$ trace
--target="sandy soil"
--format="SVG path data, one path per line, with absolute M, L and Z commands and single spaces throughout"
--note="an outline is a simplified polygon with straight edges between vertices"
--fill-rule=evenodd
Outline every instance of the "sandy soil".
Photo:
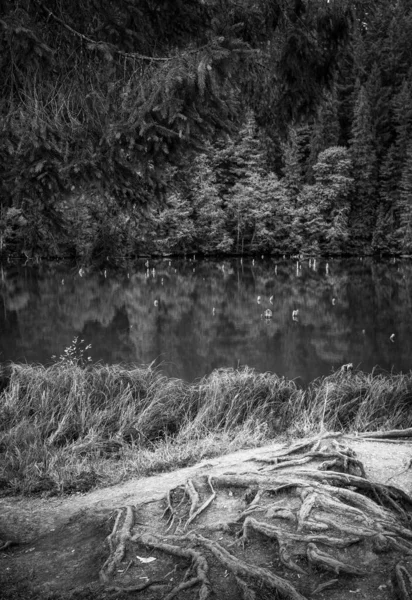
M 122 577 L 122 587 L 159 578 L 160 582 L 139 593 L 138 597 L 147 600 L 166 598 L 171 586 L 183 567 L 170 557 L 141 545 L 128 551 L 115 570 L 111 592 L 102 591 L 100 571 L 109 554 L 106 538 L 112 530 L 115 510 L 127 506 L 136 507 L 137 523 L 143 526 L 153 523 L 153 531 L 159 533 L 159 527 L 165 507 L 165 497 L 169 491 L 185 485 L 188 479 L 201 482 L 208 476 L 228 474 L 259 474 L 260 464 L 289 445 L 274 443 L 265 447 L 237 452 L 220 458 L 204 461 L 194 466 L 147 478 L 131 480 L 121 485 L 97 490 L 89 493 L 56 498 L 20 498 L 8 497 L 0 499 L 0 538 L 4 541 L 12 541 L 12 545 L 0 552 L 0 587 L 7 598 L 44 597 L 49 592 L 65 595 L 76 590 L 83 590 L 79 597 L 105 597 L 116 593 L 116 577 Z M 367 478 L 373 482 L 395 486 L 412 496 L 412 441 L 376 441 L 347 436 L 342 441 L 355 451 L 357 457 L 364 465 Z M 356 579 L 345 580 L 338 589 L 326 588 L 315 593 L 315 588 L 311 587 L 313 598 L 336 600 L 343 598 L 391 599 L 397 596 L 389 575 L 389 558 L 384 556 L 383 563 L 388 567 L 379 567 L 377 574 L 363 579 L 367 583 L 360 585 Z M 240 498 L 238 490 L 227 489 L 220 494 L 198 526 L 197 531 L 213 531 L 213 523 L 234 518 L 239 512 Z M 260 565 L 268 565 L 269 556 L 273 558 L 273 542 L 252 540 L 245 553 Z M 231 579 L 225 570 L 223 576 L 213 581 L 215 592 L 221 600 L 240 598 Z M 197 598 L 199 592 L 194 588 L 178 594 L 178 598 Z M 299 585 L 299 575 L 295 571 L 289 579 Z M 376 557 L 371 555 L 370 564 L 376 567 Z M 99 589 L 98 596 L 93 596 L 93 589 Z M 219 540 L 223 537 L 217 533 L 213 539 Z M 408 568 L 411 556 L 405 558 Z M 155 560 L 145 562 L 148 557 Z

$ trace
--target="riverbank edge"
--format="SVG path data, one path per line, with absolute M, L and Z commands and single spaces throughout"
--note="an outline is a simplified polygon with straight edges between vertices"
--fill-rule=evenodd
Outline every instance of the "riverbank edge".
M 356 371 L 347 365 L 329 376 L 316 379 L 303 389 L 296 382 L 272 373 L 260 373 L 248 367 L 237 369 L 219 369 L 193 383 L 167 377 L 151 366 L 101 365 L 83 365 L 68 358 L 50 366 L 13 364 L 2 370 L 0 404 L 0 495 L 40 495 L 47 496 L 84 492 L 161 472 L 171 471 L 194 464 L 200 460 L 224 455 L 241 449 L 258 447 L 274 441 L 294 439 L 329 431 L 340 431 L 348 433 L 408 428 L 412 426 L 412 372 L 397 375 Z

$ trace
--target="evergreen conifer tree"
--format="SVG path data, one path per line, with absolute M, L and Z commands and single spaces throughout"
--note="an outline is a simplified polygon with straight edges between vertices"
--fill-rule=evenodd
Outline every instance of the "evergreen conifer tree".
M 370 247 L 373 229 L 375 223 L 377 174 L 377 164 L 375 140 L 369 102 L 365 86 L 358 84 L 352 126 L 352 135 L 350 147 L 350 151 L 353 168 L 354 189 L 351 201 L 350 226 L 351 230 L 351 240 L 353 249 L 359 251 L 367 251 Z
M 386 29 L 382 29 L 382 23 L 380 32 L 384 31 L 386 33 L 375 48 L 379 55 L 379 59 L 384 70 L 385 81 L 390 82 L 394 90 L 398 89 L 407 75 L 410 68 L 410 58 L 412 54 L 412 6 L 410 0 L 399 0 L 394 3 L 386 3 L 386 14 L 390 20 Z
M 330 147 L 319 154 L 318 161 L 314 167 L 315 181 L 314 185 L 305 185 L 300 193 L 298 209 L 296 216 L 296 225 L 303 243 L 301 250 L 310 253 L 324 252 L 334 254 L 344 252 L 349 235 L 348 219 L 349 213 L 349 196 L 353 183 L 351 175 L 351 160 L 348 150 L 343 147 Z
M 149 251 L 155 253 L 185 253 L 193 250 L 193 242 L 195 238 L 195 230 L 192 216 L 193 210 L 190 203 L 178 190 L 169 195 L 167 202 L 161 210 L 151 211 L 149 217 L 151 226 L 147 235 L 147 242 L 144 249 L 145 252 Z
M 192 216 L 195 235 L 194 248 L 206 254 L 211 253 L 229 252 L 233 244 L 233 240 L 229 235 L 226 228 L 226 222 L 227 218 L 222 207 L 222 200 L 218 192 L 218 188 L 215 174 L 212 170 L 209 154 L 203 153 L 196 158 L 193 170 L 194 174 L 192 192 Z
M 304 178 L 303 149 L 300 143 L 300 130 L 296 127 L 291 126 L 288 131 L 287 139 L 283 146 L 283 159 L 284 165 L 283 172 L 284 176 L 282 182 L 289 198 L 290 203 L 293 207 L 297 205 L 297 198 L 304 184 Z
M 340 137 L 340 127 L 338 113 L 338 107 L 336 90 L 334 87 L 331 92 L 327 94 L 324 101 L 320 106 L 317 113 L 317 117 L 313 127 L 310 142 L 310 153 L 308 163 L 310 169 L 309 178 L 313 179 L 312 167 L 317 161 L 319 153 L 329 147 L 338 145 Z
M 410 138 L 412 130 L 412 66 L 409 71 L 408 76 L 403 82 L 398 94 L 393 98 L 393 106 L 394 120 L 396 135 L 396 144 L 401 162 L 406 157 L 406 151 Z
M 412 141 L 409 141 L 407 148 L 405 161 L 403 169 L 399 188 L 400 192 L 399 204 L 400 206 L 400 215 L 399 217 L 400 225 L 398 229 L 399 245 L 401 252 L 411 254 L 412 252 Z
M 400 198 L 400 184 L 406 160 L 409 141 L 412 134 L 412 80 L 410 72 L 408 77 L 401 86 L 399 91 L 394 97 L 392 103 L 393 117 L 392 121 L 393 131 L 393 140 L 382 162 L 380 172 L 380 188 L 379 192 L 380 202 L 379 218 L 376 224 L 376 231 L 374 237 L 374 248 L 382 252 L 396 250 L 401 238 L 398 228 L 402 229 L 404 203 Z
M 352 7 L 346 2 L 281 3 L 264 0 L 258 2 L 202 0 L 126 1 L 117 4 L 107 0 L 96 2 L 38 0 L 20 3 L 12 0 L 0 3 L 0 76 L 2 83 L 0 91 L 0 191 L 4 205 L 18 204 L 35 195 L 44 203 L 50 199 L 48 209 L 63 190 L 69 190 L 73 185 L 103 187 L 120 201 L 142 205 L 165 192 L 162 176 L 166 165 L 179 160 L 181 155 L 222 131 L 234 132 L 246 107 L 271 108 L 273 119 L 283 112 L 282 123 L 289 123 L 292 117 L 313 109 L 325 85 L 332 79 L 341 46 L 346 43 L 351 21 Z M 267 81 L 276 81 L 275 89 L 261 90 Z M 272 102 L 275 93 L 279 102 Z
M 235 184 L 232 189 L 228 200 L 227 211 L 229 219 L 229 229 L 231 237 L 235 240 L 235 244 L 234 249 L 237 254 L 242 254 L 250 250 L 255 228 L 256 206 L 255 208 L 256 200 L 262 200 L 259 197 L 260 187 L 258 183 L 260 176 L 259 174 L 251 175 L 247 181 L 240 182 Z
M 221 138 L 212 146 L 211 155 L 211 165 L 216 177 L 216 181 L 220 195 L 224 198 L 230 193 L 233 186 L 237 183 L 246 182 L 254 173 L 264 173 L 266 164 L 265 147 L 258 127 L 254 116 L 252 112 L 248 112 L 245 122 L 236 135 L 231 137 L 225 136 Z
M 352 76 L 354 80 L 362 83 L 365 83 L 367 76 L 367 49 L 365 37 L 365 31 L 364 24 L 360 18 L 355 18 L 354 25 L 351 37 L 351 41 L 353 64 Z
M 366 90 L 369 101 L 373 135 L 375 142 L 377 162 L 381 160 L 391 139 L 391 113 L 390 109 L 391 93 L 391 88 L 383 85 L 380 68 L 376 62 L 374 62 L 366 83 Z
M 265 174 L 255 173 L 245 182 L 236 184 L 233 189 L 231 202 L 228 209 L 232 225 L 231 234 L 236 240 L 235 248 L 237 253 L 251 252 L 280 253 L 294 253 L 299 247 L 300 239 L 293 226 L 294 216 L 294 210 L 290 204 L 290 200 L 282 182 L 273 173 Z

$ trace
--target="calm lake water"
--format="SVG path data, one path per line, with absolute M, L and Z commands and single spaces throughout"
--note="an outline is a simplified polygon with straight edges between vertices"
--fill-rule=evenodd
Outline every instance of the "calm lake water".
M 127 271 L 85 271 L 61 265 L 2 268 L 0 275 L 0 361 L 22 361 L 51 364 L 53 355 L 60 356 L 76 336 L 92 347 L 85 354 L 105 363 L 161 363 L 166 374 L 191 381 L 221 367 L 248 366 L 308 382 L 318 376 L 328 374 L 348 361 L 368 372 L 378 365 L 382 370 L 409 371 L 412 365 L 412 262 L 404 260 L 377 262 L 370 259 L 306 261 L 259 259 L 209 261 L 192 259 L 150 261 L 148 270 L 144 260 L 138 261 Z M 268 320 L 262 316 L 267 309 L 273 312 Z

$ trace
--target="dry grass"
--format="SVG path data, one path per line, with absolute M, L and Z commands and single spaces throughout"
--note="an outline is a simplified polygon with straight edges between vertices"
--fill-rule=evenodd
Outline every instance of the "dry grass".
M 306 394 L 303 418 L 310 423 L 319 422 L 321 430 L 352 431 L 372 431 L 412 427 L 412 373 L 395 375 L 371 373 L 365 373 L 360 371 L 347 375 L 340 373 L 314 381 L 309 387 Z
M 193 384 L 166 377 L 152 367 L 82 366 L 62 361 L 50 367 L 15 364 L 11 366 L 10 377 L 0 397 L 0 489 L 5 493 L 63 493 L 116 483 L 132 476 L 141 476 L 192 464 L 202 458 L 220 455 L 242 448 L 262 445 L 280 435 L 296 437 L 325 430 L 360 431 L 412 426 L 412 375 L 338 374 L 316 380 L 305 390 L 299 389 L 295 383 L 270 373 L 258 373 L 251 369 L 221 369 Z

